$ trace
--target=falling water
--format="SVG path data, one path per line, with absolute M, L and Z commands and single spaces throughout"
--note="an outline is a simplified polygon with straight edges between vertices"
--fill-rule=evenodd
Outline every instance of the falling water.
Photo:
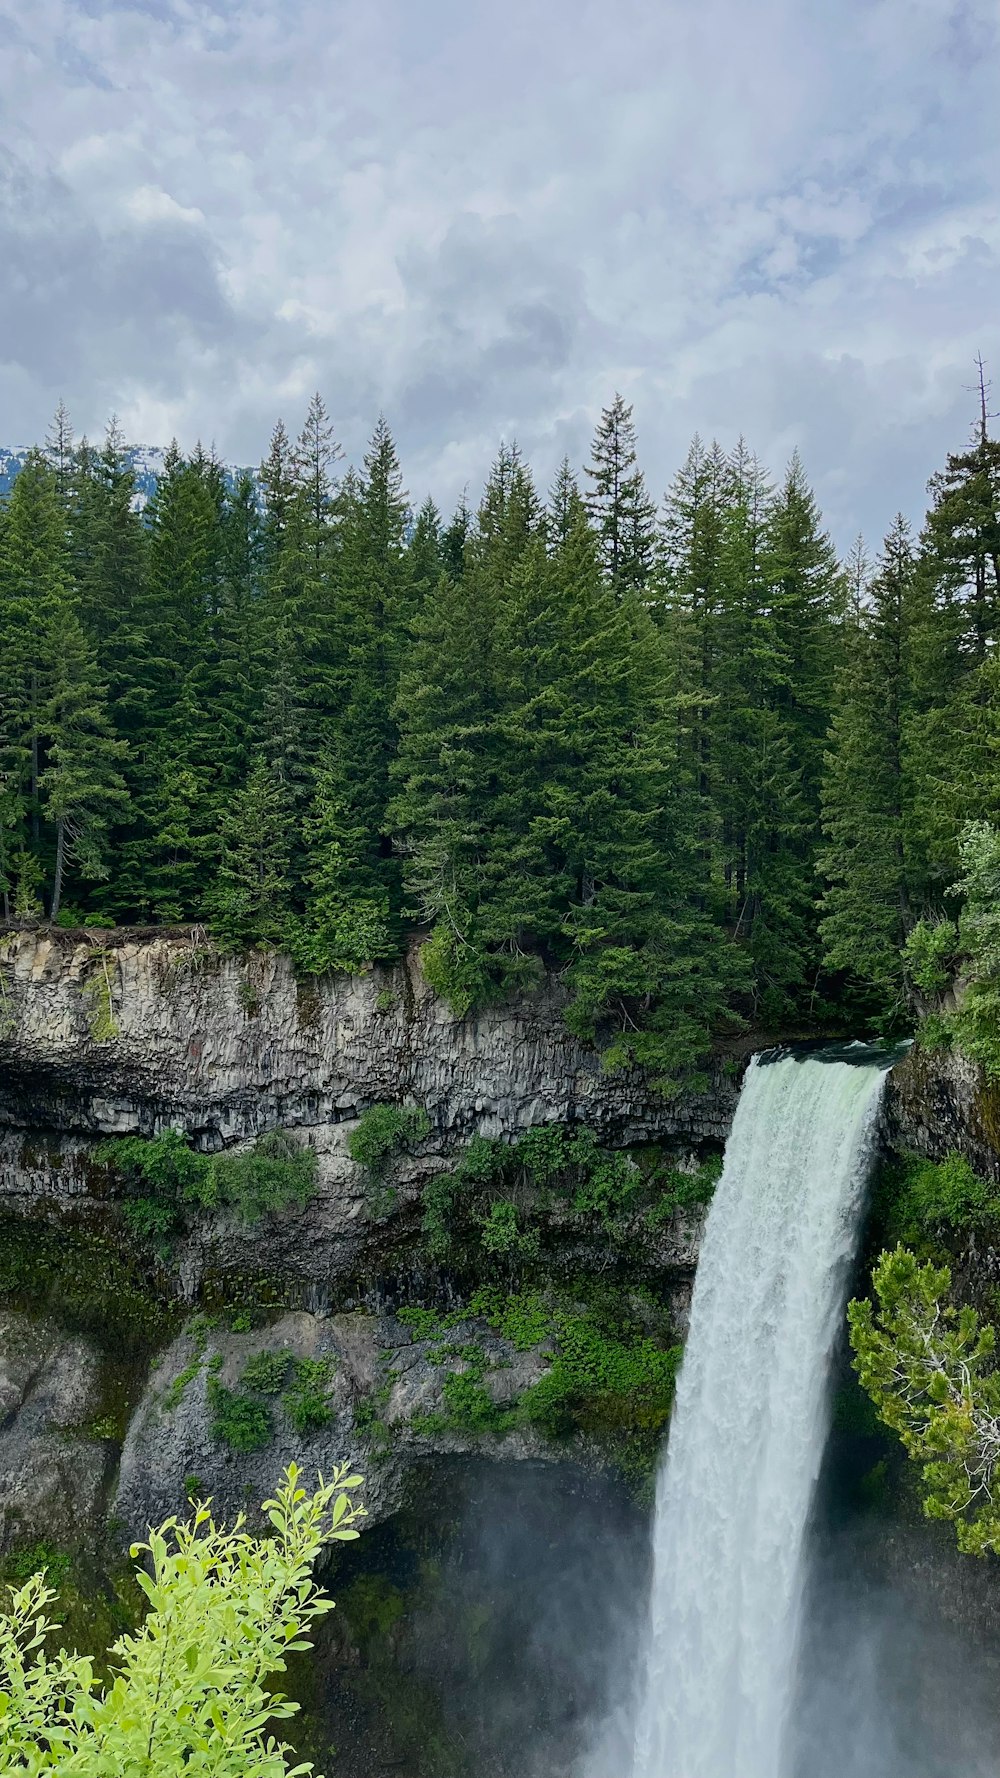
M 854 1045 L 851 1059 L 754 1059 L 748 1071 L 706 1228 L 669 1445 L 657 1492 L 651 1606 L 633 1778 L 787 1778 L 786 1739 L 803 1584 L 803 1539 L 826 1437 L 828 1362 L 839 1324 L 879 1100 L 889 1061 Z

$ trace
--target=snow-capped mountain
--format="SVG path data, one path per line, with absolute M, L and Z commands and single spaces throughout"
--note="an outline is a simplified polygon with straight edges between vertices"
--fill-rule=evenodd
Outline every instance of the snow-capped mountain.
M 162 472 L 165 455 L 164 449 L 156 446 L 125 446 L 125 455 L 134 473 L 136 488 L 133 504 L 136 510 L 143 510 L 155 491 L 159 477 Z M 11 449 L 0 447 L 0 502 L 8 495 L 28 454 L 27 449 Z M 234 484 L 243 471 L 235 466 L 226 466 L 227 480 Z

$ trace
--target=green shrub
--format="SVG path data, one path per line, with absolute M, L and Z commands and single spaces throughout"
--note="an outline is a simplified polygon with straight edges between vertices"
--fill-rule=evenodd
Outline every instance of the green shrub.
M 247 1361 L 240 1382 L 245 1389 L 268 1395 L 279 1395 L 283 1389 L 291 1360 L 291 1354 L 286 1351 L 262 1351 Z
M 452 1223 L 455 1205 L 461 1182 L 458 1173 L 437 1175 L 424 1184 L 421 1201 L 423 1208 L 421 1227 L 424 1245 L 430 1257 L 438 1261 L 446 1258 L 452 1246 Z
M 627 1212 L 644 1182 L 640 1169 L 630 1157 L 621 1153 L 603 1154 L 595 1147 L 592 1156 L 588 1155 L 587 1169 L 574 1197 L 573 1208 L 580 1213 L 597 1215 L 607 1227 Z
M 246 1223 L 255 1223 L 267 1214 L 291 1208 L 305 1208 L 314 1194 L 318 1160 L 313 1149 L 298 1145 L 283 1131 L 272 1131 L 261 1136 L 253 1149 L 245 1153 L 216 1155 L 211 1161 L 207 1175 L 195 1195 L 204 1208 L 234 1207 Z
M 173 1411 L 180 1403 L 189 1385 L 200 1372 L 204 1354 L 203 1346 L 199 1346 L 193 1358 L 175 1377 L 163 1397 L 160 1405 L 163 1412 Z
M 507 1199 L 499 1199 L 494 1202 L 481 1222 L 480 1243 L 486 1253 L 500 1257 L 526 1259 L 535 1257 L 539 1250 L 539 1239 L 537 1229 L 521 1230 L 517 1207 Z
M 418 1339 L 423 1340 L 434 1338 L 443 1331 L 440 1317 L 437 1312 L 420 1306 L 406 1306 L 397 1311 L 396 1318 L 401 1324 L 411 1329 Z
M 453 1428 L 471 1433 L 508 1431 L 515 1422 L 515 1414 L 495 1403 L 485 1386 L 474 1375 L 467 1373 L 454 1373 L 445 1379 L 442 1393 L 448 1421 Z
M 530 1351 L 553 1331 L 552 1316 L 537 1293 L 505 1294 L 498 1286 L 484 1286 L 477 1291 L 470 1303 L 470 1312 L 481 1316 L 519 1351 Z
M 224 1206 L 234 1207 L 245 1221 L 253 1224 L 265 1214 L 309 1203 L 315 1188 L 317 1160 L 313 1149 L 300 1147 L 283 1131 L 268 1132 L 248 1153 L 207 1156 L 194 1150 L 181 1130 L 170 1129 L 153 1138 L 131 1137 L 104 1142 L 95 1151 L 95 1158 L 112 1168 L 130 1193 L 122 1210 L 134 1232 L 163 1241 L 181 1226 L 185 1206 L 215 1209 Z
M 283 1395 L 283 1404 L 296 1431 L 303 1436 L 316 1431 L 330 1422 L 332 1415 L 328 1397 L 329 1386 L 332 1379 L 333 1364 L 331 1359 L 299 1359 L 295 1364 L 291 1382 Z
M 212 1413 L 211 1436 L 237 1453 L 248 1453 L 265 1448 L 273 1438 L 273 1420 L 269 1409 L 266 1405 L 243 1392 L 229 1390 L 214 1378 L 209 1381 L 208 1398 Z
M 1000 1219 L 1000 1202 L 994 1186 L 978 1177 L 967 1160 L 957 1153 L 950 1153 L 943 1162 L 936 1162 L 912 1154 L 884 1172 L 880 1181 L 878 1194 L 888 1237 L 911 1242 L 935 1233 L 967 1233 Z
M 661 1196 L 646 1212 L 646 1221 L 654 1227 L 672 1218 L 678 1210 L 695 1208 L 710 1202 L 721 1175 L 723 1163 L 721 1156 L 712 1156 L 703 1161 L 692 1173 L 676 1167 L 667 1169 L 656 1177 Z
M 562 1126 L 554 1124 L 529 1127 L 519 1138 L 515 1146 L 515 1152 L 529 1179 L 536 1188 L 547 1188 L 564 1172 L 569 1158 L 576 1162 L 577 1140 L 570 1142 Z
M 36 1574 L 44 1571 L 49 1585 L 57 1590 L 65 1581 L 73 1566 L 73 1556 L 47 1541 L 42 1541 L 16 1548 L 3 1557 L 2 1568 L 4 1578 L 10 1583 L 23 1584 Z
M 381 1179 L 393 1154 L 424 1137 L 430 1129 L 430 1121 L 425 1111 L 417 1108 L 406 1108 L 382 1104 L 369 1108 L 362 1116 L 348 1140 L 348 1150 L 353 1160 L 373 1179 Z
M 958 927 L 949 920 L 941 919 L 936 921 L 921 920 L 911 931 L 903 951 L 904 964 L 911 980 L 927 1000 L 935 1000 L 950 987 L 960 950 Z

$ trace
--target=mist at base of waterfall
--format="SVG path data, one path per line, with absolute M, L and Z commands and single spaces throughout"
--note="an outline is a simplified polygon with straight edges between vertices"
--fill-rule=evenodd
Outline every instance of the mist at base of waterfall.
M 816 1541 L 791 1734 L 793 1778 L 996 1778 L 1000 1770 L 1000 1637 L 995 1624 L 982 1625 L 997 1610 L 989 1594 L 1000 1592 L 999 1577 L 976 1559 L 958 1554 L 950 1527 L 901 1525 L 883 1521 L 879 1525 L 859 1523 Z M 886 1546 L 897 1545 L 887 1566 Z

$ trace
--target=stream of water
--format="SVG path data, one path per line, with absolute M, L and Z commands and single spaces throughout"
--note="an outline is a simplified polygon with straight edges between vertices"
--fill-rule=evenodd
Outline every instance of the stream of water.
M 836 1057 L 755 1057 L 746 1076 L 699 1260 L 689 1331 L 666 1458 L 659 1478 L 654 1533 L 654 1565 L 633 1778 L 788 1778 L 790 1716 L 805 1575 L 805 1533 L 827 1434 L 829 1361 L 841 1320 L 848 1268 L 854 1250 L 879 1103 L 890 1059 L 854 1045 Z

